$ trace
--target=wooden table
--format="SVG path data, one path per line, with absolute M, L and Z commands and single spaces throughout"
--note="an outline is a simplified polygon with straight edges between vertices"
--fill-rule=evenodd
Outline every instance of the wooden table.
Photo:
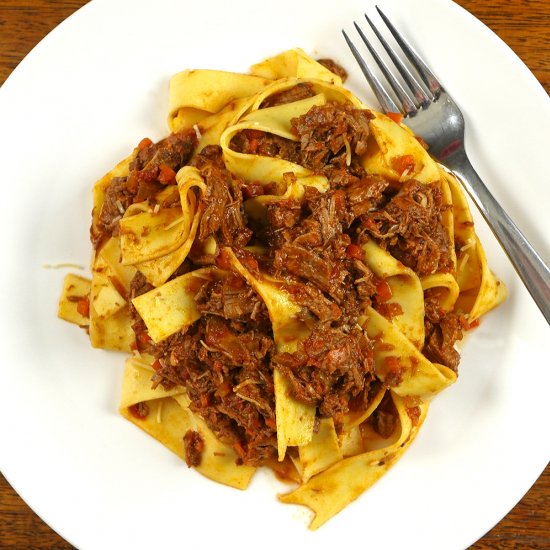
M 475 15 L 500 36 L 528 66 L 550 94 L 550 0 L 459 0 L 458 3 Z M 53 28 L 86 2 L 82 0 L 0 0 L 0 84 L 4 81 L 25 55 Z M 550 467 L 547 468 L 537 482 L 517 506 L 495 527 L 471 548 L 476 549 L 550 549 Z M 41 521 L 19 497 L 2 476 L 0 476 L 0 549 L 68 549 L 73 548 Z

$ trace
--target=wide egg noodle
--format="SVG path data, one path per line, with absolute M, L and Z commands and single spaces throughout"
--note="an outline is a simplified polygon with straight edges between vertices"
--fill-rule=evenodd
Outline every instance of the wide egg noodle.
M 99 271 L 97 263 L 92 281 L 90 297 L 96 316 L 101 319 L 105 319 L 117 313 L 123 308 L 127 306 L 127 300 L 121 295 L 105 272 Z
M 186 393 L 172 397 L 187 414 L 189 423 L 189 429 L 199 432 L 204 442 L 204 449 L 201 455 L 201 462 L 195 469 L 210 479 L 235 488 L 243 490 L 247 488 L 257 468 L 238 463 L 238 456 L 234 449 L 220 441 L 200 416 L 193 413 L 189 407 L 189 398 Z
M 204 442 L 204 449 L 201 455 L 201 462 L 195 469 L 210 479 L 238 489 L 246 489 L 255 471 L 253 467 L 236 465 L 237 454 L 231 447 L 220 442 L 204 422 L 189 409 L 189 399 L 182 387 L 178 386 L 166 391 L 162 387 L 152 388 L 150 379 L 153 371 L 151 365 L 152 357 L 128 358 L 125 368 L 119 410 L 122 416 L 145 431 L 164 445 L 182 459 L 185 459 L 183 436 L 190 430 L 198 431 Z M 143 402 L 149 411 L 145 418 L 139 418 L 130 412 L 130 406 Z
M 438 273 L 424 276 L 420 279 L 423 291 L 435 288 L 439 289 L 442 296 L 439 301 L 439 305 L 444 311 L 449 312 L 453 310 L 459 295 L 460 290 L 457 282 L 454 276 L 450 273 Z
M 202 121 L 210 115 L 217 113 L 233 101 L 252 96 L 270 84 L 272 80 L 257 76 L 223 71 L 198 69 L 200 70 L 187 70 L 173 76 L 170 81 L 169 100 L 169 112 L 168 123 L 172 132 L 185 130 Z
M 291 396 L 291 386 L 288 380 L 282 375 L 278 369 L 274 369 L 273 375 L 274 385 L 278 459 L 283 462 L 288 446 L 301 446 L 309 444 L 312 439 L 316 413 L 316 407 L 301 402 Z
M 398 412 L 400 424 L 400 434 L 397 440 L 387 447 L 363 453 L 343 459 L 324 471 L 313 477 L 308 481 L 293 491 L 279 496 L 280 500 L 285 503 L 303 505 L 309 508 L 314 512 L 315 516 L 309 527 L 314 531 L 356 499 L 386 473 L 389 469 L 403 454 L 416 436 L 427 412 L 427 404 L 419 404 L 420 417 L 414 425 L 407 411 L 407 403 L 405 399 L 392 392 L 392 398 Z
M 484 250 L 475 232 L 473 220 L 462 186 L 453 175 L 442 170 L 445 176 L 452 194 L 455 229 L 455 234 L 462 245 L 458 251 L 457 264 L 457 282 L 461 291 L 456 303 L 456 309 L 467 314 L 470 322 L 477 319 L 504 301 L 506 297 L 506 287 L 490 270 Z
M 292 77 L 301 78 L 312 78 L 329 82 L 336 85 L 341 86 L 342 82 L 341 78 L 313 59 L 309 56 L 300 48 L 295 48 L 274 56 L 252 66 L 250 72 L 255 75 L 269 79 L 276 80 Z
M 270 107 L 260 108 L 254 109 L 254 105 L 249 113 L 239 119 L 239 123 L 245 125 L 245 123 L 252 129 L 260 130 L 271 133 L 290 140 L 297 141 L 297 137 L 291 130 L 291 123 L 292 119 L 303 115 L 315 106 L 321 106 L 326 104 L 326 97 L 322 92 L 313 96 L 299 100 Z M 260 97 L 263 100 L 269 94 L 261 94 Z
M 373 112 L 375 116 L 369 123 L 373 139 L 370 143 L 370 149 L 363 159 L 363 166 L 369 172 L 381 175 L 393 180 L 401 180 L 405 176 L 409 179 L 415 179 L 422 183 L 429 183 L 441 180 L 438 166 L 421 144 L 410 131 L 387 116 L 381 113 Z M 414 166 L 405 175 L 396 170 L 396 160 L 406 155 L 411 156 L 414 161 Z
M 122 264 L 127 265 L 133 265 L 164 256 L 178 248 L 185 237 L 185 228 L 181 208 L 175 207 L 162 209 L 156 213 L 151 209 L 134 213 L 129 208 L 120 222 L 120 240 L 122 256 Z
M 202 285 L 211 280 L 222 277 L 224 272 L 215 268 L 201 268 L 175 278 L 159 287 L 133 298 L 132 303 L 145 323 L 149 335 L 154 342 L 160 342 L 169 336 L 194 323 L 201 316 L 196 306 L 194 298 Z
M 151 377 L 154 372 L 152 365 L 154 361 L 154 357 L 144 354 L 137 357 L 131 357 L 126 360 L 119 404 L 120 409 L 126 409 L 137 404 L 180 394 L 185 390 L 180 386 L 176 386 L 170 390 L 166 390 L 160 386 L 153 388 L 152 386 Z
M 206 186 L 202 177 L 196 168 L 185 166 L 179 170 L 176 176 L 180 198 L 182 215 L 181 232 L 177 236 L 177 248 L 165 255 L 136 264 L 136 268 L 140 271 L 153 286 L 158 287 L 165 283 L 183 262 L 189 253 L 194 242 L 201 215 L 199 207 L 199 200 L 195 193 L 194 189 L 198 189 L 200 193 L 204 193 Z M 168 238 L 167 234 L 161 237 Z
M 242 115 L 248 111 L 255 100 L 254 96 L 237 99 L 232 101 L 219 112 L 211 115 L 202 120 L 199 125 L 194 126 L 199 140 L 195 151 L 200 152 L 205 147 L 209 145 L 219 145 L 221 136 L 228 127 L 236 123 Z
M 89 297 L 91 288 L 91 280 L 74 274 L 66 274 L 63 284 L 62 293 L 58 305 L 58 317 L 68 322 L 84 327 L 89 325 L 89 316 L 84 316 L 78 309 L 78 302 L 82 299 L 86 299 Z
M 387 390 L 381 385 L 380 387 L 369 402 L 368 407 L 363 411 L 350 411 L 344 415 L 342 434 L 340 435 L 341 441 L 345 439 L 350 439 L 351 432 L 371 416 L 382 400 Z
M 375 341 L 374 352 L 376 376 L 399 396 L 415 396 L 425 399 L 429 399 L 456 381 L 456 373 L 446 366 L 430 362 L 398 328 L 372 308 L 369 307 L 364 319 L 359 320 L 370 338 Z
M 120 239 L 117 237 L 112 237 L 106 241 L 97 254 L 107 265 L 111 275 L 111 279 L 118 288 L 124 289 L 125 293 L 128 294 L 130 290 L 130 284 L 136 273 L 136 267 L 129 265 L 123 265 L 120 260 L 121 256 L 120 243 Z
M 90 293 L 89 316 L 90 314 L 89 331 L 90 341 L 93 347 L 110 350 L 130 352 L 135 342 L 135 335 L 131 327 L 132 323 L 127 300 L 120 292 L 113 282 L 117 275 L 101 255 L 96 255 L 92 268 L 92 277 Z
M 416 273 L 399 261 L 373 241 L 369 240 L 362 245 L 365 261 L 372 271 L 380 278 L 385 279 L 390 287 L 392 296 L 387 302 L 397 304 L 401 307 L 402 313 L 392 318 L 392 323 L 420 350 L 424 343 L 424 305 L 422 285 Z
M 331 418 L 321 418 L 319 422 L 319 427 L 308 444 L 300 446 L 298 449 L 299 454 L 296 463 L 297 468 L 301 475 L 302 481 L 305 482 L 313 476 L 325 470 L 329 467 L 343 459 L 343 452 L 340 446 L 333 419 Z
M 180 206 L 171 208 L 161 208 L 157 211 L 148 207 L 147 203 L 135 204 L 128 208 L 120 222 L 121 263 L 125 265 L 136 265 L 163 257 L 182 248 L 188 252 L 194 239 L 193 228 L 196 232 L 197 222 L 196 218 L 197 200 L 192 189 L 196 187 L 203 192 L 206 188 L 204 181 L 198 170 L 194 167 L 184 166 L 176 176 L 180 198 Z M 157 279 L 167 278 L 170 274 L 163 265 L 164 269 L 157 270 L 162 274 Z M 180 252 L 176 257 L 182 261 L 186 256 Z M 167 266 L 174 267 L 174 262 L 169 262 Z M 150 272 L 156 270 L 148 266 Z

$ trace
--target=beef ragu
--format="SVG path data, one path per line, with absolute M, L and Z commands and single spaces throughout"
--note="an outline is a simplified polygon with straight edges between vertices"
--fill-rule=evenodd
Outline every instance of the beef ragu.
M 257 466 L 275 458 L 277 450 L 273 375 L 275 365 L 290 382 L 294 397 L 317 407 L 319 417 L 334 417 L 337 429 L 344 413 L 368 405 L 369 391 L 375 382 L 372 343 L 357 326 L 359 317 L 370 304 L 389 318 L 401 313 L 398 306 L 390 307 L 380 288 L 380 282 L 362 259 L 361 243 L 373 238 L 408 266 L 423 274 L 451 268 L 450 245 L 440 218 L 445 207 L 436 186 L 422 185 L 412 179 L 400 186 L 381 176 L 367 173 L 356 160 L 367 148 L 370 112 L 329 102 L 291 121 L 299 142 L 256 131 L 242 131 L 230 144 L 235 151 L 278 157 L 304 165 L 329 178 L 330 190 L 325 193 L 307 187 L 303 200 L 277 201 L 268 205 L 267 225 L 258 228 L 248 223 L 242 201 L 270 190 L 256 187 L 251 195 L 250 184 L 227 171 L 219 146 L 208 146 L 192 159 L 208 186 L 201 200 L 202 215 L 198 232 L 199 242 L 213 236 L 218 244 L 231 246 L 253 265 L 257 260 L 243 249 L 248 244 L 266 246 L 270 253 L 263 260 L 270 274 L 287 283 L 286 288 L 303 308 L 302 316 L 316 327 L 295 353 L 276 353 L 267 310 L 260 297 L 239 274 L 203 285 L 195 299 L 202 316 L 194 325 L 155 345 L 146 335 L 146 329 L 137 312 L 132 310 L 139 349 L 157 357 L 153 384 L 167 388 L 184 385 L 191 400 L 191 409 L 202 416 L 219 439 L 232 445 L 243 463 Z M 105 236 L 117 231 L 119 207 L 147 199 L 158 191 L 166 166 L 175 171 L 189 160 L 195 141 L 193 133 L 172 136 L 156 144 L 145 143 L 132 164 L 129 178 L 112 180 L 100 217 L 100 228 Z M 455 369 L 459 360 L 453 344 L 461 337 L 461 322 L 431 310 L 426 318 L 427 331 L 426 350 L 430 357 Z M 211 263 L 225 268 L 221 256 L 199 254 L 194 249 L 179 274 Z M 308 86 L 297 87 L 273 97 L 266 107 L 311 96 Z M 185 438 L 190 464 L 197 464 L 201 446 L 192 433 Z M 152 289 L 139 272 L 132 284 L 132 298 Z M 373 417 L 373 428 L 385 433 L 379 415 Z M 384 427 L 388 425 L 390 413 L 385 413 Z M 94 235 L 94 243 L 100 242 L 102 235 Z
M 245 490 L 258 466 L 265 466 L 299 485 L 279 500 L 310 507 L 316 513 L 310 528 L 316 529 L 367 489 L 403 455 L 421 427 L 431 398 L 457 380 L 459 355 L 454 345 L 477 320 L 505 298 L 505 287 L 489 270 L 460 183 L 429 156 L 423 143 L 398 122 L 401 118 L 372 111 L 340 84 L 346 73 L 329 59 L 318 63 L 297 47 L 254 65 L 248 75 L 191 68 L 175 75 L 170 84 L 169 136 L 155 143 L 146 138 L 94 186 L 91 238 L 94 248 L 91 280 L 72 273 L 65 277 L 58 316 L 87 330 L 93 347 L 130 353 L 125 364 L 119 406 L 120 415 L 144 430 L 209 479 Z

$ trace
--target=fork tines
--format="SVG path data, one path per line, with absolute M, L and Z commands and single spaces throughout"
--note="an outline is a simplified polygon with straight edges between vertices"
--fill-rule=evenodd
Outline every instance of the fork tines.
M 443 89 L 442 86 L 421 58 L 395 28 L 378 6 L 376 6 L 377 11 L 407 58 L 415 69 L 427 88 L 425 90 L 384 38 L 370 18 L 365 14 L 367 21 L 398 71 L 402 78 L 406 88 L 399 82 L 374 48 L 357 23 L 354 21 L 354 25 L 373 58 L 399 101 L 399 107 L 392 98 L 386 91 L 380 81 L 372 71 L 344 30 L 342 30 L 345 39 L 382 108 L 386 112 L 403 112 L 405 116 L 414 116 L 420 108 L 426 107 L 439 96 Z

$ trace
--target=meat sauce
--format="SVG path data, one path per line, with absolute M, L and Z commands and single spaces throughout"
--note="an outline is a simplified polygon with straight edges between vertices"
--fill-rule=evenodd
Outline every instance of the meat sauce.
M 377 278 L 364 261 L 361 245 L 371 238 L 420 275 L 451 269 L 451 245 L 440 220 L 446 207 L 437 187 L 408 180 L 398 190 L 390 180 L 366 172 L 357 159 L 366 151 L 371 112 L 329 102 L 291 121 L 295 141 L 248 129 L 239 133 L 230 144 L 235 151 L 289 159 L 327 177 L 331 188 L 324 194 L 308 186 L 301 201 L 288 200 L 268 203 L 266 225 L 256 226 L 244 215 L 243 200 L 270 192 L 270 188 L 243 180 L 226 170 L 220 146 L 207 146 L 191 162 L 203 176 L 207 190 L 200 198 L 201 219 L 197 239 L 200 243 L 213 236 L 219 247 L 230 246 L 249 269 L 268 273 L 279 280 L 302 308 L 299 316 L 313 328 L 310 335 L 293 354 L 277 352 L 266 306 L 254 290 L 237 274 L 201 285 L 195 298 L 201 318 L 189 327 L 156 344 L 147 336 L 146 327 L 135 310 L 131 309 L 139 349 L 156 357 L 153 385 L 169 389 L 181 384 L 189 394 L 191 409 L 202 417 L 220 440 L 234 447 L 240 463 L 258 466 L 276 460 L 277 448 L 273 370 L 276 366 L 289 383 L 294 398 L 317 407 L 318 417 L 333 417 L 338 431 L 345 413 L 366 407 L 378 383 L 374 374 L 374 344 L 358 326 L 359 317 L 370 305 L 389 318 L 401 313 L 399 305 L 389 304 L 391 289 L 385 280 Z M 143 142 L 126 178 L 114 178 L 106 189 L 105 202 L 92 238 L 97 247 L 106 237 L 117 234 L 121 208 L 154 196 L 190 159 L 197 140 L 194 132 L 175 134 L 157 144 Z M 453 347 L 465 327 L 461 318 L 438 311 L 436 298 L 427 291 L 425 355 L 456 370 L 459 358 Z M 174 277 L 208 264 L 226 267 L 223 256 L 207 255 L 195 246 Z M 183 437 L 187 464 L 198 465 L 204 444 L 199 433 L 190 431 Z M 393 429 L 396 415 L 388 404 L 371 417 L 372 428 L 385 435 Z M 271 98 L 264 107 L 312 96 L 311 86 L 298 86 Z M 151 288 L 139 272 L 131 283 L 131 297 L 138 296 Z M 248 245 L 262 245 L 270 253 L 259 259 L 243 249 Z M 141 417 L 148 412 L 138 406 L 133 413 Z

